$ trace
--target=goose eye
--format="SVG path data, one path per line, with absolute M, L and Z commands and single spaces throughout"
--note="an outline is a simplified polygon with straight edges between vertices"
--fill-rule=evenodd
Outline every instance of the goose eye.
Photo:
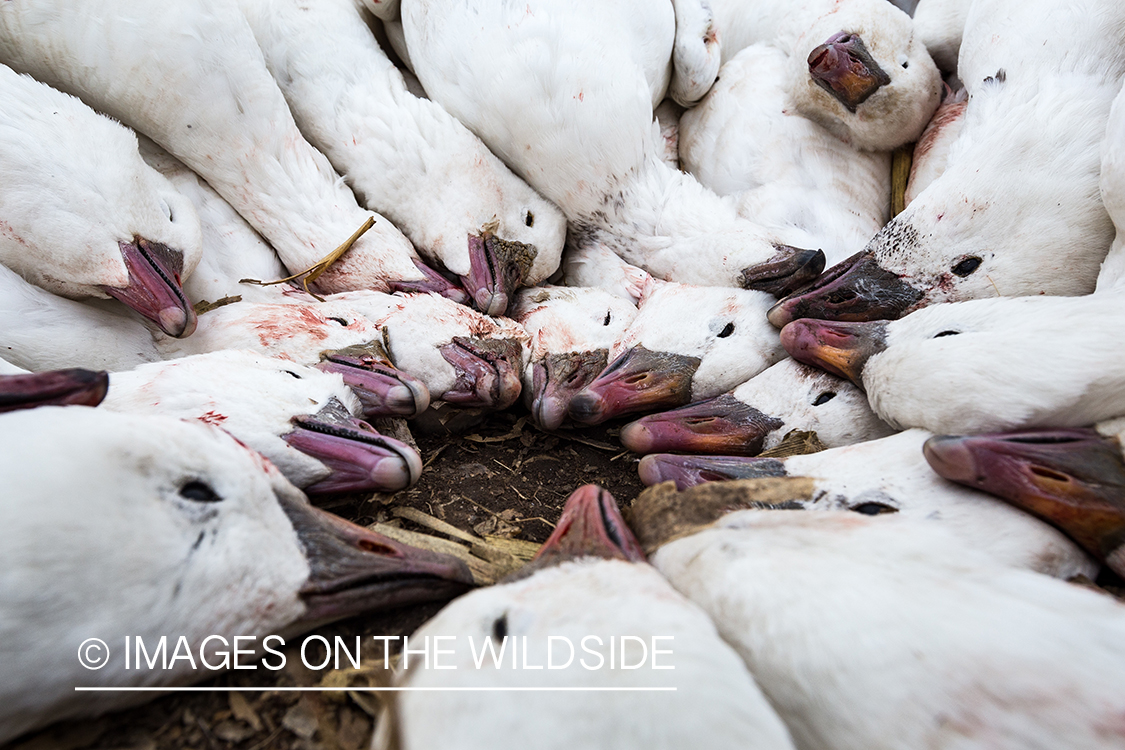
M 728 337 L 734 333 L 735 327 L 733 322 L 728 322 L 724 327 L 717 335 L 718 338 L 724 338 Z
M 877 515 L 889 513 L 897 513 L 898 509 L 887 504 L 871 501 L 873 502 L 866 502 L 850 507 L 849 510 L 866 515 Z
M 938 338 L 948 336 L 958 335 L 962 332 L 953 330 L 946 330 L 937 334 L 932 338 Z
M 180 489 L 179 493 L 183 498 L 197 502 L 212 503 L 221 501 L 222 499 L 210 486 L 200 481 L 194 480 L 187 483 Z
M 610 324 L 611 320 L 611 312 L 607 311 L 603 322 L 603 326 L 607 326 Z
M 981 258 L 975 256 L 971 256 L 962 260 L 952 267 L 953 273 L 961 277 L 966 277 L 978 269 L 982 262 Z
M 301 379 L 301 376 L 294 372 L 287 370 L 282 371 L 284 372 L 296 379 Z
M 532 212 L 528 211 L 525 215 L 524 222 L 527 227 L 532 227 L 534 223 L 534 216 Z
M 347 320 L 340 317 L 329 317 L 328 320 L 335 322 L 344 327 L 346 327 L 350 324 Z
M 506 613 L 495 620 L 492 625 L 492 634 L 494 639 L 501 641 L 508 635 L 508 627 Z
M 818 406 L 828 402 L 834 398 L 837 394 L 831 391 L 822 393 L 817 397 L 813 403 L 814 406 Z
M 901 64 L 901 68 L 906 69 L 909 67 L 909 61 L 904 60 Z

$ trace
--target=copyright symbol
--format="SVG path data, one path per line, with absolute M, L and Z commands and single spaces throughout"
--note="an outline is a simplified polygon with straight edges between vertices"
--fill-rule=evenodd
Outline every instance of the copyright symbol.
M 109 651 L 107 644 L 103 640 L 96 638 L 88 638 L 79 646 L 78 653 L 78 658 L 81 665 L 87 669 L 92 670 L 96 670 L 103 667 L 108 663 Z

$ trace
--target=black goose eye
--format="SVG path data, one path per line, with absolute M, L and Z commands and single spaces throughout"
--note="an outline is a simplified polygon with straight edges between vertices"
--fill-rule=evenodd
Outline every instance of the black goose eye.
M 735 327 L 733 322 L 728 322 L 724 327 L 717 335 L 718 338 L 724 338 L 728 337 L 734 333 Z
M 294 372 L 287 370 L 282 371 L 286 373 L 296 379 L 301 379 L 300 375 Z
M 889 513 L 897 513 L 898 509 L 890 505 L 879 502 L 870 501 L 859 504 L 848 509 L 865 515 L 877 515 Z
M 611 311 L 607 311 L 603 322 L 603 326 L 607 326 L 610 324 L 611 320 Z
M 961 277 L 965 277 L 971 274 L 981 265 L 982 259 L 976 256 L 972 256 L 962 260 L 951 268 L 953 273 Z
M 907 61 L 903 61 L 901 65 L 902 69 L 907 69 L 909 66 L 909 62 Z
M 527 227 L 532 227 L 534 223 L 534 216 L 532 212 L 528 211 L 525 215 L 524 222 Z
M 508 627 L 506 613 L 495 620 L 492 625 L 492 634 L 494 639 L 501 641 L 508 635 Z
M 948 336 L 958 335 L 962 332 L 953 330 L 946 330 L 937 334 L 932 338 L 938 338 Z
M 350 324 L 347 320 L 340 317 L 329 317 L 328 320 L 335 322 L 344 327 L 346 327 Z
M 818 406 L 828 402 L 834 398 L 837 394 L 834 392 L 824 392 L 819 395 L 813 403 L 814 406 Z
M 212 503 L 221 501 L 222 499 L 210 486 L 200 481 L 194 480 L 187 483 L 180 489 L 179 493 L 183 498 L 197 502 Z

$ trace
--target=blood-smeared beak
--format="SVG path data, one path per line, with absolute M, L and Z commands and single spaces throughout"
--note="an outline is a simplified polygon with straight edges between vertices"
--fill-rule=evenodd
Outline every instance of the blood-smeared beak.
M 440 348 L 443 358 L 455 368 L 456 378 L 455 385 L 440 396 L 441 400 L 459 406 L 502 410 L 514 404 L 521 392 L 521 384 L 519 376 L 522 349 L 518 341 L 511 339 L 482 339 L 462 337 L 454 337 L 452 341 Z
M 852 323 L 806 319 L 801 319 L 786 325 L 781 332 L 781 344 L 795 360 L 849 380 L 863 390 L 862 374 L 869 358 L 885 349 L 886 323 L 882 321 L 874 321 L 863 323 Z
M 538 569 L 585 557 L 595 557 L 645 563 L 646 558 L 638 541 L 623 519 L 612 494 L 596 485 L 590 484 L 576 489 L 567 500 L 555 530 L 527 566 L 516 574 L 521 576 Z
M 294 430 L 282 436 L 289 445 L 324 464 L 330 471 L 330 475 L 303 489 L 310 494 L 321 494 L 360 491 L 397 492 L 417 482 L 422 470 L 422 461 L 416 450 L 401 442 L 380 434 L 364 421 L 352 417 L 338 402 L 332 402 L 315 416 L 304 415 L 293 418 Z
M 540 428 L 550 431 L 557 430 L 567 418 L 569 406 L 575 395 L 597 378 L 607 365 L 608 349 L 600 349 L 592 351 L 557 353 L 549 354 L 533 366 L 531 393 L 525 393 L 525 397 L 529 396 L 530 403 L 529 408 L 533 419 Z
M 1103 437 L 1092 429 L 1056 429 L 969 436 L 936 436 L 925 442 L 924 453 L 931 467 L 944 478 L 993 494 L 1059 528 L 1089 552 L 1103 560 L 1125 543 L 1125 465 L 1117 439 Z
M 762 450 L 766 437 L 783 426 L 783 421 L 769 416 L 729 394 L 719 396 L 666 412 L 646 416 L 624 427 L 620 436 L 622 444 L 631 451 L 643 454 L 662 452 L 677 452 L 703 454 L 754 456 Z
M 472 300 L 469 294 L 465 290 L 436 271 L 415 258 L 413 262 L 424 275 L 422 280 L 396 280 L 388 283 L 391 292 L 413 293 L 418 292 L 435 293 L 459 304 L 469 305 Z
M 310 568 L 308 577 L 299 594 L 307 609 L 299 622 L 293 625 L 294 632 L 345 617 L 417 603 L 450 599 L 468 590 L 473 584 L 471 575 L 464 563 L 450 556 L 411 547 L 351 523 L 296 498 L 284 498 L 279 495 L 279 499 L 295 530 Z
M 668 481 L 674 482 L 679 490 L 709 482 L 770 477 L 787 477 L 783 461 L 771 458 L 757 458 L 738 456 L 697 456 L 662 454 L 650 454 L 640 461 L 638 471 L 641 481 L 649 486 Z
M 96 406 L 105 398 L 109 384 L 108 372 L 102 371 L 96 372 L 79 368 L 74 368 L 34 373 L 0 376 L 0 413 L 48 405 L 75 405 Z
M 743 270 L 740 277 L 741 288 L 766 292 L 776 297 L 781 298 L 805 286 L 814 280 L 824 270 L 826 259 L 822 250 L 808 250 L 786 246 L 777 246 L 778 253 L 769 260 L 764 263 L 749 267 Z
M 124 288 L 101 286 L 102 290 L 156 324 L 165 334 L 182 339 L 194 332 L 197 322 L 196 313 L 184 294 L 181 279 L 183 264 L 183 254 L 158 242 L 153 242 L 137 237 L 133 243 L 118 242 L 128 274 L 128 282 Z
M 849 321 L 860 321 L 882 319 L 896 319 L 907 313 L 923 296 L 922 292 L 901 280 L 898 276 L 881 268 L 870 252 L 861 252 L 829 269 L 814 285 L 782 300 L 769 311 L 768 320 L 779 329 L 795 319 L 806 318 Z
M 595 380 L 572 399 L 569 409 L 570 418 L 584 424 L 597 424 L 620 415 L 674 407 L 690 402 L 692 379 L 700 363 L 700 358 L 671 353 L 651 351 L 641 346 L 635 346 L 618 356 Z
M 504 315 L 515 292 L 523 283 L 538 252 L 533 245 L 500 239 L 485 230 L 481 235 L 468 235 L 468 250 L 470 262 L 470 273 L 462 277 L 462 281 L 479 310 L 489 315 Z
M 323 371 L 340 374 L 345 382 L 356 394 L 362 404 L 365 418 L 396 417 L 413 418 L 429 407 L 430 396 L 426 385 L 418 379 L 394 367 L 390 362 L 382 348 L 376 341 L 322 354 L 323 360 L 316 366 Z
M 851 112 L 855 113 L 858 107 L 881 87 L 890 83 L 890 78 L 875 61 L 858 35 L 844 32 L 839 32 L 817 47 L 809 55 L 807 61 L 811 78 L 816 84 L 830 93 Z

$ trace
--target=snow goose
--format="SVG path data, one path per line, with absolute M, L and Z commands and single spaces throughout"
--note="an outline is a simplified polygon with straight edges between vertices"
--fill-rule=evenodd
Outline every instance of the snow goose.
M 975 489 L 967 489 L 939 477 L 928 465 L 922 449 L 931 433 L 921 430 L 911 430 L 879 439 L 810 454 L 782 458 L 710 457 L 654 454 L 643 458 L 638 470 L 643 481 L 650 485 L 672 480 L 680 490 L 706 482 L 771 477 L 806 477 L 811 481 L 803 498 L 793 497 L 795 506 L 812 511 L 849 511 L 863 516 L 896 513 L 915 522 L 939 524 L 960 540 L 1000 562 L 1065 579 L 1081 574 L 1093 579 L 1098 567 L 1080 548 L 1055 529 Z M 714 490 L 736 496 L 742 491 L 736 487 Z
M 570 246 L 602 244 L 658 277 L 685 283 L 759 288 L 802 285 L 823 267 L 822 253 L 795 249 L 789 239 L 767 231 L 739 215 L 736 201 L 703 188 L 695 179 L 668 166 L 653 109 L 665 96 L 677 18 L 670 3 L 539 0 L 521 5 L 493 4 L 477 8 L 458 0 L 409 0 L 401 5 L 404 32 L 416 73 L 430 96 L 471 129 L 519 175 L 562 209 L 570 224 Z
M 354 0 L 328 0 L 311 5 L 295 0 L 240 0 L 241 7 L 263 51 L 268 68 L 283 91 L 299 127 L 307 139 L 327 155 L 366 207 L 382 212 L 398 226 L 428 260 L 458 275 L 482 312 L 503 314 L 517 286 L 540 284 L 558 268 L 567 226 L 561 212 L 515 175 L 470 132 L 436 103 L 413 95 L 366 25 L 363 11 Z
M 1099 266 L 1112 242 L 1113 226 L 1098 196 L 1099 151 L 1111 105 L 1125 72 L 1125 5 L 1108 0 L 1047 5 L 1012 4 L 999 0 L 978 0 L 972 6 L 962 48 L 959 74 L 970 94 L 960 135 L 950 149 L 947 168 L 855 256 L 829 269 L 815 285 L 778 304 L 769 317 L 779 327 L 799 317 L 851 320 L 898 317 L 927 304 L 999 296 L 1086 294 L 1093 291 Z
M 571 399 L 606 368 L 610 348 L 638 314 L 635 306 L 602 289 L 549 286 L 520 290 L 510 311 L 512 319 L 524 327 L 529 337 L 528 358 L 523 370 L 523 397 L 537 425 L 547 430 L 557 430 L 564 422 Z
M 0 434 L 6 435 L 0 456 L 6 502 L 0 505 L 0 653 L 6 669 L 0 690 L 0 743 L 45 723 L 79 716 L 90 716 L 144 701 L 153 694 L 75 692 L 75 686 L 179 685 L 215 676 L 202 666 L 220 665 L 235 636 L 254 637 L 240 646 L 262 655 L 263 638 L 274 633 L 285 639 L 333 619 L 417 602 L 445 599 L 465 591 L 472 584 L 463 562 L 411 548 L 314 508 L 270 463 L 217 428 L 165 417 L 118 414 L 84 407 L 44 408 L 0 416 Z M 187 644 L 166 670 L 127 669 L 122 650 L 127 635 L 144 641 L 150 647 L 168 635 L 173 653 L 183 635 Z M 100 637 L 110 650 L 104 668 L 84 669 L 75 655 L 85 638 Z
M 1058 527 L 1120 575 L 1125 575 L 1125 463 L 1122 453 L 1125 420 L 1118 418 L 1087 428 L 1028 431 L 963 437 L 941 436 L 930 439 L 925 446 L 925 455 L 931 466 L 943 477 L 991 493 Z
M 0 95 L 6 103 L 0 115 L 0 169 L 6 176 L 0 189 L 0 262 L 46 290 L 73 298 L 91 297 L 116 298 L 161 327 L 170 336 L 188 336 L 195 328 L 195 314 L 180 285 L 199 261 L 201 242 L 199 223 L 190 203 L 139 157 L 136 137 L 127 128 L 97 113 L 78 100 L 0 65 Z
M 727 393 L 673 410 L 646 416 L 625 426 L 619 437 L 627 449 L 643 454 L 663 452 L 753 456 L 778 445 L 787 434 L 794 430 L 814 432 L 826 448 L 840 447 L 889 435 L 893 430 L 873 413 L 864 392 L 848 381 L 787 357 Z
M 302 138 L 280 90 L 271 78 L 249 26 L 235 6 L 215 0 L 192 0 L 164 8 L 142 0 L 61 2 L 4 4 L 0 9 L 0 61 L 81 98 L 95 108 L 143 132 L 195 170 L 271 242 L 291 272 L 300 272 L 318 263 L 370 218 L 325 158 Z M 399 280 L 414 285 L 427 283 L 410 243 L 387 219 L 376 217 L 375 225 L 315 283 L 322 293 L 367 288 L 389 291 Z
M 913 22 L 916 36 L 923 43 L 933 60 L 940 69 L 948 73 L 956 73 L 961 41 L 972 0 L 919 0 L 913 16 Z
M 649 279 L 639 302 L 637 315 L 609 350 L 610 365 L 592 382 L 570 400 L 569 417 L 584 424 L 596 424 L 624 414 L 665 409 L 719 395 L 754 376 L 782 358 L 783 349 L 764 316 L 773 298 L 764 292 L 720 287 L 699 287 Z
M 129 413 L 161 414 L 220 426 L 250 448 L 263 454 L 295 485 L 311 493 L 366 491 L 396 492 L 415 483 L 421 474 L 421 459 L 414 448 L 382 435 L 361 419 L 361 402 L 339 375 L 284 360 L 266 358 L 247 351 L 228 350 L 146 365 L 110 376 L 111 390 L 102 408 Z
M 895 321 L 852 323 L 798 319 L 782 330 L 782 342 L 794 358 L 848 378 L 864 390 L 875 413 L 894 427 L 922 427 L 937 433 L 990 432 L 1040 426 L 1084 426 L 1125 413 L 1125 350 L 1104 344 L 1105 332 L 1125 327 L 1125 298 L 1117 294 L 1096 294 L 1078 298 L 1056 297 L 1003 298 L 934 305 Z
M 786 107 L 815 122 L 859 150 L 889 151 L 916 140 L 938 104 L 941 91 L 940 74 L 920 40 L 915 36 L 911 17 L 885 0 L 801 0 L 797 2 L 764 2 L 746 3 L 739 0 L 711 0 L 715 24 L 720 33 L 723 64 L 750 44 L 765 43 L 779 48 L 788 58 L 780 81 L 786 92 Z
M 676 592 L 646 561 L 608 492 L 588 484 L 571 494 L 555 532 L 530 564 L 506 581 L 456 599 L 410 637 L 416 641 L 439 638 L 447 653 L 441 666 L 409 657 L 400 667 L 397 683 L 417 691 L 396 694 L 394 708 L 379 721 L 373 748 L 513 748 L 666 749 L 687 747 L 784 749 L 793 747 L 787 731 L 733 650 L 722 641 L 704 613 Z M 444 688 L 502 689 L 506 687 L 559 687 L 567 692 L 513 692 L 500 701 L 491 692 L 436 692 Z M 629 687 L 676 687 L 676 692 L 627 692 Z M 509 668 L 507 654 L 518 650 L 526 668 Z
M 824 251 L 827 263 L 834 264 L 860 250 L 889 219 L 891 159 L 889 152 L 857 152 L 814 123 L 788 113 L 783 83 L 787 56 L 780 48 L 758 43 L 744 49 L 724 64 L 720 77 L 703 101 L 680 117 L 678 142 L 681 166 L 718 194 L 738 196 L 741 215 L 768 227 L 793 227 L 809 234 L 808 244 Z
M 943 747 L 1028 749 L 1121 747 L 1125 734 L 1120 719 L 1125 709 L 1125 607 L 1111 597 L 1040 574 L 1003 565 L 951 535 L 942 525 L 892 514 L 869 517 L 854 513 L 813 513 L 796 510 L 745 510 L 732 513 L 694 534 L 688 527 L 662 546 L 670 517 L 699 515 L 698 506 L 715 485 L 689 489 L 668 512 L 642 514 L 644 494 L 633 506 L 634 528 L 646 550 L 659 546 L 649 559 L 682 592 L 712 616 L 723 639 L 735 647 L 792 734 L 796 746 L 809 750 Z
M 109 383 L 108 373 L 104 371 L 96 372 L 80 368 L 71 368 L 32 373 L 0 358 L 0 412 L 4 412 L 49 405 L 74 405 L 97 406 L 105 397 Z

